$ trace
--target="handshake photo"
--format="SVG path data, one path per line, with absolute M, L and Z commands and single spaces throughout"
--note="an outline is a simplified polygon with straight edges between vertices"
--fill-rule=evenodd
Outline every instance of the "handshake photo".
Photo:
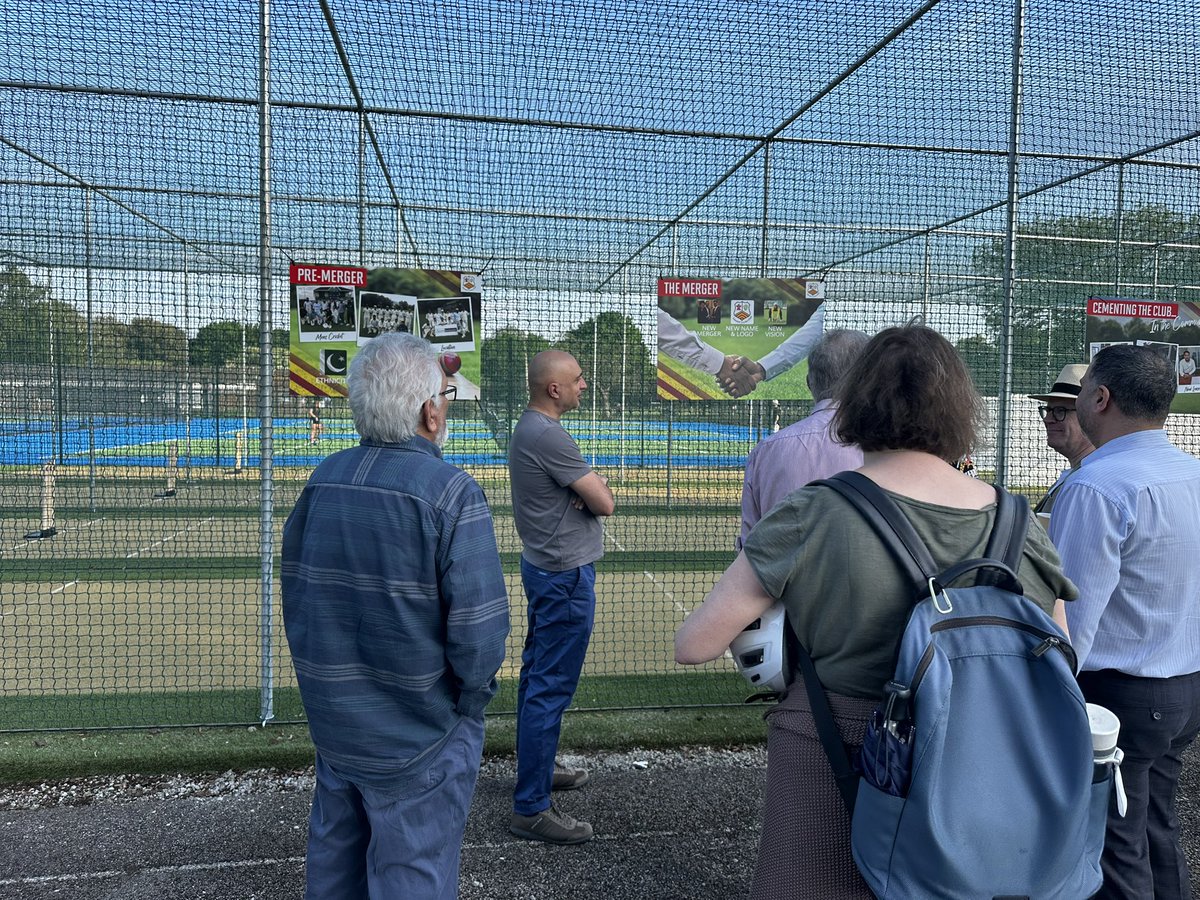
M 745 356 L 726 355 L 724 361 L 716 375 L 716 379 L 719 385 L 726 393 L 735 398 L 739 398 L 749 394 L 765 379 L 766 371 L 760 363 Z

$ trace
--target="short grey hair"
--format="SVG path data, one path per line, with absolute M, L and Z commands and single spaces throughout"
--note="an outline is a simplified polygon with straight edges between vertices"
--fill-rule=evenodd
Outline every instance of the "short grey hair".
M 869 341 L 869 337 L 861 331 L 845 329 L 834 329 L 826 333 L 809 356 L 807 382 L 814 399 L 819 401 L 831 398 L 837 383 L 861 354 Z
M 363 438 L 388 443 L 404 443 L 414 436 L 420 423 L 421 408 L 426 401 L 436 396 L 441 388 L 442 374 L 434 347 L 427 341 L 409 333 L 387 332 L 367 341 L 358 348 L 350 364 L 347 379 L 349 402 L 357 431 Z

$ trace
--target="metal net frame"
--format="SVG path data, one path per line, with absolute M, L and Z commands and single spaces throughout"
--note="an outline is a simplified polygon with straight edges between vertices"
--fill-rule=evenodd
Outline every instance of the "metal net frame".
M 1091 295 L 1183 304 L 1200 302 L 1200 24 L 1186 5 L 1103 7 L 1075 0 L 885 0 L 870 7 L 848 0 L 712 5 L 674 0 L 648 7 L 620 2 L 218 2 L 18 4 L 0 41 L 0 303 L 1 563 L 0 730 L 236 723 L 302 718 L 278 611 L 278 532 L 309 471 L 323 455 L 357 440 L 344 401 L 328 400 L 316 440 L 302 399 L 288 393 L 289 264 L 296 262 L 480 272 L 485 282 L 481 401 L 455 404 L 446 455 L 483 483 L 492 505 L 513 605 L 514 634 L 493 713 L 512 711 L 524 619 L 504 452 L 525 400 L 524 364 L 541 347 L 563 346 L 580 358 L 591 389 L 567 425 L 592 463 L 612 479 L 618 503 L 599 568 L 597 625 L 576 709 L 738 704 L 748 690 L 726 659 L 692 673 L 672 664 L 671 634 L 734 556 L 744 457 L 763 436 L 808 414 L 812 401 L 758 391 L 746 401 L 662 402 L 655 393 L 655 285 L 658 278 L 796 278 L 824 285 L 826 326 L 873 330 L 921 316 L 959 346 L 988 399 L 993 422 L 974 459 L 982 475 L 1035 497 L 1060 469 L 1027 394 L 1046 389 L 1064 364 L 1085 361 L 1085 302 Z M 1196 411 L 1170 418 L 1171 437 L 1195 454 L 1200 446 Z M 1172 340 L 1200 346 L 1200 329 L 1187 325 Z

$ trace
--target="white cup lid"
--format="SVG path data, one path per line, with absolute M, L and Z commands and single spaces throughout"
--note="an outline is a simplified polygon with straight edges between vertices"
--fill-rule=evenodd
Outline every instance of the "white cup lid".
M 1096 704 L 1086 703 L 1094 752 L 1108 752 L 1116 747 L 1120 726 L 1120 722 L 1117 716 L 1105 707 Z

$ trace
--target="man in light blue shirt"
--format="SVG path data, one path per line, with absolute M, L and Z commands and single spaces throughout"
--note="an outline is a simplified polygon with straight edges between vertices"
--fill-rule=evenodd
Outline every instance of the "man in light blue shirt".
M 1122 770 L 1129 802 L 1126 817 L 1110 814 L 1102 865 L 1105 883 L 1097 898 L 1190 898 L 1190 877 L 1180 843 L 1175 801 L 1182 756 L 1200 730 L 1200 533 L 1192 525 L 1200 500 L 1200 461 L 1171 445 L 1163 429 L 1177 382 L 1171 363 L 1150 349 L 1116 344 L 1097 353 L 1083 380 L 1076 405 L 1080 426 L 1097 449 L 1085 459 L 1079 471 L 1061 487 L 1049 531 L 1061 555 L 1066 574 L 1078 585 L 1081 598 L 1066 609 L 1071 639 L 1080 660 L 1079 682 L 1087 700 L 1111 709 L 1122 721 L 1118 744 L 1125 754 Z

